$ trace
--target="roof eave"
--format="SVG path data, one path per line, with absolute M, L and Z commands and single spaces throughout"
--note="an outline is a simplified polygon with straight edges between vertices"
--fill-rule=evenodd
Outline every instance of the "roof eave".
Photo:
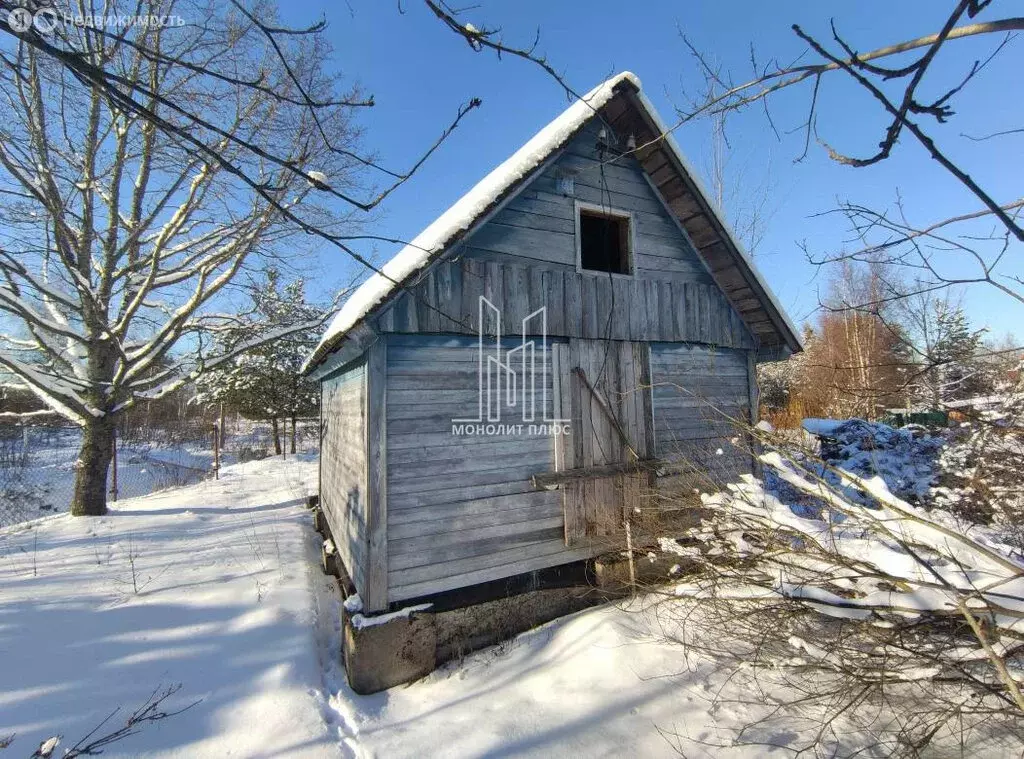
M 726 220 L 723 212 L 713 201 L 699 175 L 693 168 L 682 152 L 672 133 L 672 129 L 663 122 L 653 105 L 644 93 L 629 83 L 622 84 L 629 84 L 628 92 L 637 102 L 638 110 L 649 120 L 655 134 L 663 135 L 664 142 L 669 148 L 669 157 L 677 163 L 677 170 L 695 186 L 695 199 L 706 207 L 708 217 L 719 229 L 722 239 L 749 286 L 753 289 L 765 306 L 769 317 L 790 351 L 794 353 L 803 351 L 803 344 L 799 334 L 751 257 Z
M 631 100 L 636 111 L 648 122 L 647 126 L 654 135 L 661 135 L 668 148 L 666 153 L 683 181 L 693 186 L 692 194 L 723 244 L 726 252 L 742 278 L 761 304 L 770 323 L 786 348 L 795 353 L 803 349 L 799 333 L 781 307 L 770 287 L 710 196 L 698 175 L 686 159 L 668 128 L 633 76 L 627 73 L 621 75 L 611 89 L 612 96 L 603 101 L 607 104 L 620 94 Z M 397 281 L 380 300 L 346 329 L 319 346 L 303 367 L 304 375 L 321 374 L 320 366 L 351 341 L 351 335 L 364 328 L 399 295 L 416 282 L 453 248 L 463 241 L 484 223 L 555 157 L 564 147 L 592 118 L 588 117 L 551 149 L 544 159 L 501 191 L 471 224 L 460 230 L 426 258 L 422 265 Z

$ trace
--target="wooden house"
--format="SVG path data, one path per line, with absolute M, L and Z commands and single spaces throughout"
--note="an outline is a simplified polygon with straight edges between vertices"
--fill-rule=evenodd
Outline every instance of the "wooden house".
M 353 294 L 333 322 L 305 368 L 322 386 L 320 504 L 338 551 L 367 611 L 382 611 L 406 601 L 592 557 L 607 549 L 651 480 L 652 462 L 678 461 L 731 474 L 751 468 L 751 456 L 729 442 L 736 435 L 727 418 L 756 419 L 755 361 L 780 358 L 800 349 L 799 337 L 749 257 L 742 251 L 632 74 L 626 72 L 602 84 L 569 108 L 478 184 Z

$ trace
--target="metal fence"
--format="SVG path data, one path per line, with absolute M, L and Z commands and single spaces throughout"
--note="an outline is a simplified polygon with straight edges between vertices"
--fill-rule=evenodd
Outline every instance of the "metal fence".
M 115 446 L 115 456 L 108 474 L 108 489 L 110 501 L 140 496 L 168 488 L 189 485 L 216 474 L 215 462 L 222 466 L 265 458 L 276 454 L 271 424 L 236 419 L 226 421 L 223 437 L 218 438 L 211 423 L 202 419 L 118 429 Z M 69 509 L 73 490 L 76 464 L 81 444 L 81 431 L 75 426 L 26 424 L 0 424 L 0 527 Z M 296 429 L 296 451 L 308 453 L 317 446 L 317 420 L 301 420 Z M 284 455 L 290 455 L 290 426 L 284 440 Z

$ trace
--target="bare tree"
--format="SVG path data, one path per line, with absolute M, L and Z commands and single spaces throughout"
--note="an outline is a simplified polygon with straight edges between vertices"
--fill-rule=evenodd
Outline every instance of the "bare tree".
M 771 217 L 774 211 L 770 161 L 760 179 L 751 181 L 749 163 L 737 164 L 737 154 L 729 136 L 729 111 L 720 111 L 710 117 L 711 129 L 705 172 L 710 180 L 710 191 L 719 210 L 727 216 L 733 233 L 751 256 L 757 256 Z M 714 98 L 722 85 L 720 65 L 713 70 L 705 70 L 706 87 L 698 97 L 698 102 Z
M 881 257 L 914 270 L 914 280 L 936 289 L 962 284 L 987 284 L 1024 303 L 1024 280 L 1014 265 L 1024 231 L 1020 218 L 1024 198 L 997 198 L 973 177 L 969 146 L 981 140 L 1021 138 L 1024 128 L 1016 124 L 994 124 L 990 134 L 960 136 L 964 142 L 951 147 L 939 140 L 949 133 L 932 128 L 953 119 L 955 98 L 1000 56 L 1024 27 L 1024 17 L 1005 15 L 987 19 L 1007 4 L 988 0 L 956 0 L 941 27 L 911 39 L 900 40 L 861 52 L 832 25 L 831 40 L 821 41 L 796 24 L 792 30 L 808 48 L 792 64 L 784 65 L 774 55 L 763 62 L 751 47 L 749 79 L 736 81 L 689 39 L 685 40 L 706 82 L 695 98 L 686 98 L 670 131 L 701 118 L 712 118 L 714 130 L 724 115 L 754 106 L 761 107 L 772 130 L 779 138 L 792 131 L 802 133 L 801 159 L 818 143 L 834 161 L 861 169 L 889 159 L 903 141 L 915 142 L 960 186 L 976 199 L 978 205 L 948 218 L 918 222 L 910 219 L 899 198 L 893 210 L 846 202 L 833 211 L 848 217 L 855 243 L 839 253 L 810 252 L 813 263 L 826 264 L 840 260 L 871 261 Z M 839 149 L 817 130 L 821 92 L 838 76 L 852 82 L 875 102 L 888 123 L 866 156 Z M 437 17 L 474 49 L 529 62 L 547 72 L 571 97 L 577 94 L 539 49 L 540 33 L 528 46 L 506 42 L 499 27 L 464 20 L 472 11 L 453 8 L 445 3 L 425 0 Z M 963 61 L 961 79 L 941 81 L 934 65 L 941 51 L 954 56 L 968 39 L 994 41 L 986 57 Z M 807 116 L 794 130 L 776 123 L 769 105 L 778 93 L 802 87 L 808 92 Z M 854 118 L 863 121 L 862 105 L 856 102 Z M 973 267 L 973 274 L 964 270 L 963 261 Z
M 867 419 L 876 419 L 888 405 L 894 405 L 902 399 L 912 368 L 906 349 L 906 339 L 893 313 L 893 304 L 885 299 L 888 286 L 883 266 L 876 264 L 869 266 L 846 261 L 839 265 L 830 280 L 829 292 L 821 302 L 821 313 L 816 326 L 808 335 L 795 386 L 803 408 L 838 417 L 858 416 Z
M 723 78 L 691 41 L 686 42 L 708 76 L 717 75 L 721 90 L 678 112 L 677 127 L 700 117 L 713 117 L 759 104 L 778 135 L 768 104 L 778 92 L 801 86 L 809 88 L 807 117 L 800 127 L 803 134 L 801 159 L 816 141 L 834 161 L 856 168 L 870 167 L 888 159 L 904 139 L 917 143 L 951 178 L 978 201 L 979 206 L 947 218 L 917 222 L 910 219 L 900 196 L 892 209 L 881 209 L 865 204 L 842 202 L 834 212 L 846 216 L 854 236 L 841 253 L 809 253 L 812 263 L 827 264 L 843 260 L 870 261 L 881 258 L 913 270 L 916 288 L 891 293 L 889 297 L 965 284 L 985 283 L 1024 303 L 1024 288 L 1012 254 L 1024 239 L 1024 229 L 1019 220 L 1024 199 L 997 199 L 974 178 L 969 149 L 972 142 L 1024 135 L 1024 129 L 1013 125 L 994 125 L 991 135 L 960 135 L 962 143 L 953 147 L 939 142 L 940 131 L 931 127 L 949 122 L 955 115 L 953 104 L 957 96 L 1004 51 L 1024 24 L 1024 18 L 1010 17 L 974 21 L 983 13 L 993 13 L 994 0 L 957 0 L 939 31 L 860 53 L 832 24 L 832 39 L 824 43 L 796 24 L 792 30 L 808 47 L 807 53 L 820 61 L 783 66 L 773 61 L 761 67 L 752 52 L 753 78 L 739 83 Z M 853 82 L 875 102 L 889 121 L 874 150 L 859 156 L 838 148 L 819 132 L 817 116 L 823 88 L 836 75 Z M 963 77 L 954 81 L 934 81 L 939 75 L 931 70 L 941 50 L 955 56 L 958 40 L 994 36 L 993 46 L 984 59 L 963 61 Z
M 760 708 L 768 720 L 783 714 L 787 746 L 771 742 L 754 719 L 730 743 L 767 745 L 799 755 L 873 754 L 916 756 L 938 744 L 970 756 L 973 749 L 1020 752 L 1023 703 L 1019 674 L 1024 651 L 1020 629 L 1024 564 L 997 535 L 915 507 L 892 495 L 880 482 L 835 470 L 738 419 L 736 441 L 752 437 L 776 451 L 759 456 L 768 482 L 716 483 L 723 492 L 702 498 L 702 519 L 676 548 L 699 567 L 698 578 L 673 587 L 664 603 L 688 652 L 699 649 L 732 666 L 728 677 L 749 677 L 750 697 L 739 709 Z M 774 93 L 806 83 L 809 90 L 808 116 L 804 125 L 804 155 L 817 139 L 836 162 L 863 168 L 888 159 L 903 136 L 916 142 L 981 205 L 949 219 L 916 226 L 902 219 L 890 230 L 886 212 L 870 212 L 872 221 L 854 230 L 866 244 L 839 257 L 816 256 L 817 263 L 845 262 L 847 266 L 887 263 L 913 266 L 936 291 L 966 279 L 947 275 L 935 257 L 941 251 L 976 261 L 981 270 L 969 281 L 988 283 L 1012 295 L 1021 279 L 996 274 L 1009 249 L 1024 239 L 1014 199 L 996 200 L 940 147 L 924 125 L 949 121 L 953 98 L 1006 47 L 1008 34 L 1024 28 L 1024 17 L 973 21 L 995 4 L 990 0 L 960 0 L 938 31 L 859 54 L 835 30 L 832 50 L 796 26 L 794 30 L 818 61 L 787 66 L 750 59 L 756 74 L 739 85 L 725 79 L 717 92 L 678 114 L 677 127 L 701 117 L 761 104 L 771 120 L 768 102 Z M 832 362 L 852 377 L 847 384 L 869 388 L 866 401 L 874 409 L 883 398 L 876 373 L 906 366 L 899 356 L 880 360 L 875 349 L 881 342 L 895 349 L 904 344 L 882 312 L 914 290 L 896 289 L 897 279 L 875 276 L 863 290 L 839 292 L 828 308 L 842 334 L 836 342 L 853 354 Z M 847 76 L 871 95 L 890 119 L 877 151 L 861 158 L 845 154 L 816 134 L 816 111 L 821 88 L 835 76 Z M 426 0 L 439 20 L 476 50 L 528 61 L 546 71 L 571 97 L 576 94 L 537 46 L 507 43 L 498 27 L 468 21 L 469 12 Z M 940 49 L 958 40 L 989 35 L 1001 37 L 988 59 L 967 66 L 963 77 L 927 99 L 919 87 Z M 965 239 L 946 239 L 948 226 L 981 219 L 995 226 L 990 242 L 1006 248 L 987 255 Z M 673 494 L 660 490 L 651 497 L 660 509 L 692 510 L 693 483 Z M 840 731 L 843 715 L 854 715 L 863 732 L 852 742 Z M 761 677 L 782 678 L 781 700 L 761 687 Z M 692 473 L 704 491 L 708 468 L 693 461 Z M 1009 124 L 998 136 L 1023 132 Z M 693 604 L 679 602 L 689 591 Z
M 935 291 L 927 287 L 912 286 L 911 295 L 897 302 L 896 307 L 908 350 L 916 367 L 910 387 L 910 399 L 929 404 L 933 408 L 940 408 L 943 402 L 957 400 L 982 388 L 985 382 L 981 365 L 982 341 L 986 329 L 972 330 L 961 305 L 959 293 L 952 290 Z
M 407 171 L 391 170 L 360 149 L 354 114 L 375 102 L 326 72 L 329 51 L 321 23 L 301 30 L 278 26 L 272 5 L 223 4 L 205 0 L 144 0 L 139 3 L 73 3 L 66 16 L 0 0 L 0 77 L 6 117 L 0 127 L 0 202 L 7 225 L 0 240 L 0 310 L 10 328 L 0 336 L 0 364 L 50 407 L 82 427 L 83 437 L 71 513 L 100 515 L 106 511 L 105 485 L 116 416 L 140 399 L 157 398 L 251 345 L 220 354 L 210 336 L 233 325 L 229 301 L 233 279 L 248 266 L 294 252 L 298 232 L 330 245 L 373 269 L 352 243 L 372 236 L 357 234 L 353 217 L 372 209 L 412 175 L 479 100 L 471 101 Z M 292 327 L 316 330 L 317 323 Z
M 995 531 L 963 523 L 940 511 L 927 512 L 894 496 L 878 478 L 867 479 L 828 465 L 775 435 L 752 430 L 767 451 L 759 456 L 767 474 L 763 481 L 748 477 L 737 483 L 719 483 L 721 492 L 701 497 L 704 520 L 672 541 L 662 541 L 662 548 L 684 557 L 692 573 L 668 591 L 652 589 L 665 633 L 685 646 L 686 657 L 710 655 L 723 678 L 745 684 L 750 698 L 726 704 L 713 695 L 714 707 L 731 707 L 749 715 L 742 728 L 709 744 L 717 748 L 740 745 L 777 746 L 778 725 L 785 725 L 785 749 L 798 756 L 874 755 L 919 756 L 924 750 L 1019 752 L 1023 736 L 1019 728 L 1024 702 L 1018 677 L 1024 647 L 1019 628 L 1023 564 Z M 691 494 L 660 492 L 663 502 L 689 501 Z M 667 725 L 661 727 L 672 745 L 682 746 L 682 738 Z

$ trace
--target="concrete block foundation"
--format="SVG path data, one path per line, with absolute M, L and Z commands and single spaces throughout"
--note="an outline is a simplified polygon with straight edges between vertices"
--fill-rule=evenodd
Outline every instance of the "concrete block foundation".
M 585 586 L 543 589 L 440 611 L 399 611 L 377 617 L 364 617 L 359 613 L 344 612 L 343 656 L 350 686 L 357 694 L 369 694 L 423 677 L 444 663 L 461 657 L 471 652 L 500 642 L 559 617 L 608 601 L 613 596 Z
M 620 553 L 606 555 L 594 560 L 564 565 L 405 602 L 404 608 L 391 608 L 388 613 L 367 617 L 347 603 L 343 606 L 342 656 L 350 686 L 357 694 L 371 694 L 424 677 L 443 664 L 561 617 L 593 606 L 630 596 L 638 588 L 669 582 L 687 573 L 693 565 L 684 558 L 660 553 L 652 556 L 638 550 L 634 555 L 635 586 L 631 585 L 628 560 Z M 355 590 L 336 554 L 325 553 L 324 570 L 339 577 L 344 594 Z M 325 539 L 331 536 L 323 519 L 316 525 Z M 314 506 L 314 518 L 320 511 Z
M 395 617 L 383 622 L 360 625 L 361 616 L 344 611 L 343 657 L 349 683 L 356 694 L 369 694 L 424 677 L 436 668 L 436 628 L 433 615 L 416 613 Z

